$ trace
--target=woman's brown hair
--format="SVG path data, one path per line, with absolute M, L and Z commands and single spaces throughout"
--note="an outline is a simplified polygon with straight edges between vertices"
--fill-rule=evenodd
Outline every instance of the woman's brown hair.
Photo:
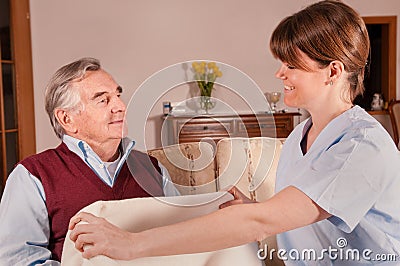
M 364 22 L 357 12 L 347 5 L 342 2 L 333 0 L 328 0 L 315 3 L 292 15 L 283 19 L 273 32 L 270 41 L 270 48 L 273 55 L 280 60 L 288 64 L 307 71 L 311 70 L 298 58 L 300 57 L 299 50 L 318 63 L 321 68 L 328 66 L 330 62 L 336 60 L 340 61 L 344 64 L 345 70 L 349 73 L 348 80 L 350 83 L 350 88 L 348 100 L 352 102 L 356 96 L 364 92 L 363 82 L 365 69 L 370 49 L 370 44 L 367 30 Z

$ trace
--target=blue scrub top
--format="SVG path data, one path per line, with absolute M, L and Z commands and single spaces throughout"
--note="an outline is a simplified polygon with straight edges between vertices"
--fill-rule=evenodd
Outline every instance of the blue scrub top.
M 400 154 L 390 136 L 380 123 L 358 106 L 354 106 L 330 122 L 319 135 L 305 155 L 301 151 L 300 143 L 307 129 L 312 124 L 311 119 L 304 121 L 296 127 L 284 143 L 277 171 L 276 193 L 288 186 L 294 186 L 303 192 L 322 208 L 332 215 L 329 219 L 278 235 L 278 245 L 281 250 L 280 256 L 285 260 L 286 265 L 376 265 L 380 263 L 387 265 L 400 265 Z

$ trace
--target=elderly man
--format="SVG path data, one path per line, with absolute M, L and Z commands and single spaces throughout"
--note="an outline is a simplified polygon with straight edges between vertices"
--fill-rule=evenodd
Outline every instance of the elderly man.
M 98 60 L 91 58 L 84 58 L 61 67 L 54 75 L 47 86 L 45 97 L 46 109 L 55 132 L 62 142 L 57 148 L 48 150 L 25 159 L 18 164 L 9 176 L 0 205 L 0 265 L 58 265 L 61 259 L 62 249 L 70 218 L 83 207 L 99 200 L 117 200 L 136 197 L 169 196 L 179 194 L 172 183 L 165 168 L 153 158 L 132 149 L 135 142 L 124 138 L 124 120 L 126 107 L 120 98 L 122 89 L 107 72 L 102 69 Z

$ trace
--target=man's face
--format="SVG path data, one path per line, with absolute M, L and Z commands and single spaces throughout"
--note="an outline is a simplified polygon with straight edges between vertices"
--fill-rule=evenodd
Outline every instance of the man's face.
M 83 140 L 91 144 L 101 145 L 109 140 L 122 139 L 124 132 L 124 119 L 126 107 L 120 98 L 122 89 L 109 74 L 102 70 L 96 71 L 88 71 L 83 79 L 74 83 L 74 87 L 80 94 L 82 106 L 79 111 L 71 115 L 74 119 L 75 125 L 77 129 L 76 138 Z

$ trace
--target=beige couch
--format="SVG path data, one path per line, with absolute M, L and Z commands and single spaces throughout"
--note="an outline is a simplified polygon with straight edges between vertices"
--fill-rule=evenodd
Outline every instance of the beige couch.
M 205 142 L 195 143 L 186 143 L 169 146 L 148 151 L 149 154 L 157 158 L 168 170 L 172 179 L 182 194 L 186 195 L 191 194 L 198 194 L 223 190 L 227 187 L 235 185 L 245 194 L 249 197 L 261 201 L 266 200 L 272 196 L 274 192 L 276 169 L 279 158 L 282 145 L 282 140 L 273 138 L 260 137 L 258 138 L 228 138 L 220 140 L 214 148 L 211 144 Z M 275 235 L 260 243 L 261 248 L 267 244 L 270 251 L 273 247 L 277 251 Z M 266 265 L 283 265 L 282 261 L 277 260 L 276 256 L 272 261 L 266 259 Z
M 221 190 L 225 187 L 235 185 L 250 197 L 262 201 L 267 199 L 273 195 L 276 168 L 282 144 L 279 140 L 268 138 L 231 138 L 222 140 L 214 147 L 207 143 L 191 143 L 176 145 L 148 151 L 152 155 L 164 164 L 181 193 L 190 195 L 185 197 L 137 198 L 119 201 L 100 201 L 87 206 L 83 210 L 104 218 L 119 227 L 132 232 L 140 231 L 185 220 L 217 210 L 220 203 L 233 199 L 232 195 L 216 191 Z M 251 243 L 237 247 L 210 252 L 162 257 L 143 258 L 131 261 L 121 261 L 113 260 L 104 256 L 97 256 L 89 260 L 83 259 L 80 253 L 75 249 L 74 244 L 69 238 L 69 231 L 63 246 L 62 265 L 88 265 L 127 265 L 143 266 L 158 265 L 196 265 L 200 266 L 225 265 L 245 265 L 258 266 L 263 263 L 256 256 L 259 249 L 256 243 Z M 262 247 L 267 243 L 269 250 L 276 249 L 275 235 L 258 244 Z M 266 265 L 284 265 L 274 257 L 274 260 L 265 260 Z M 215 192 L 210 194 L 203 194 L 208 192 Z M 169 204 L 165 204 L 167 200 Z
M 232 194 L 221 192 L 214 192 L 205 194 L 170 197 L 154 197 L 136 198 L 112 201 L 98 201 L 83 208 L 82 210 L 104 218 L 118 227 L 131 232 L 138 232 L 154 228 L 184 221 L 218 210 L 220 204 L 233 199 Z M 74 243 L 70 239 L 70 231 L 68 231 L 64 244 L 61 265 L 66 266 L 174 266 L 240 266 L 244 265 L 249 266 L 262 266 L 262 262 L 256 256 L 258 249 L 257 243 L 250 243 L 235 247 L 207 252 L 166 256 L 147 257 L 125 261 L 115 260 L 105 256 L 96 256 L 90 259 L 84 259 L 81 254 L 75 247 Z M 195 245 L 195 240 L 185 243 L 186 245 Z M 134 248 L 141 245 L 140 241 L 130 248 Z M 84 249 L 91 248 L 88 244 Z M 156 237 L 152 240 L 157 241 L 158 237 Z

